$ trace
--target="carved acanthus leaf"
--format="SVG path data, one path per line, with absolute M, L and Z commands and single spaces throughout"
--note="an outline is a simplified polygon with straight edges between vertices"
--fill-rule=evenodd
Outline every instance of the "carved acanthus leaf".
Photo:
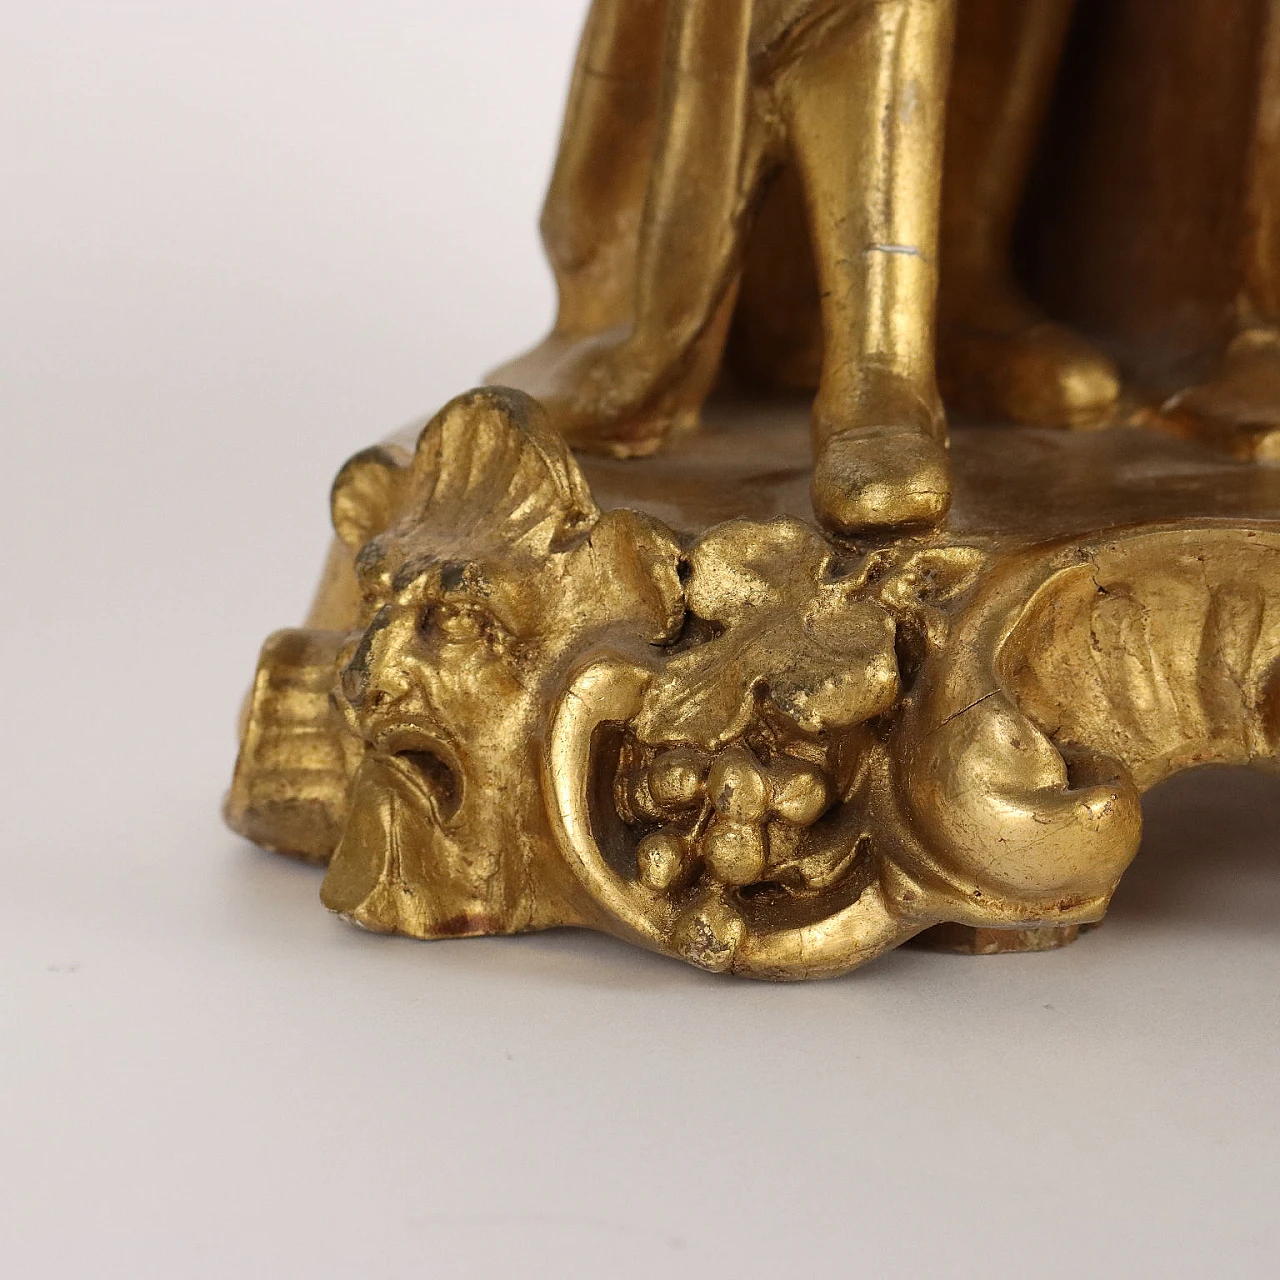
M 846 727 L 887 710 L 898 695 L 893 619 L 879 603 L 866 599 L 863 575 L 836 576 L 834 547 L 810 526 L 785 516 L 766 524 L 737 519 L 710 530 L 690 550 L 686 601 L 691 614 L 719 630 L 713 638 L 674 655 L 655 678 L 633 727 L 640 740 L 653 744 L 684 741 L 713 752 L 744 733 L 764 698 L 806 734 Z

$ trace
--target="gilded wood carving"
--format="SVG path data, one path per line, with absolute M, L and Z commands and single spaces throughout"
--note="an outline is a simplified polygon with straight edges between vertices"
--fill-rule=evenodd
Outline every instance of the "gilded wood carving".
M 1279 453 L 1280 355 L 1274 303 L 1276 21 L 1271 0 L 1231 0 L 1253 39 L 1224 35 L 1208 56 L 1207 123 L 1235 144 L 1208 148 L 1200 195 L 1172 213 L 1146 208 L 1152 249 L 1119 286 L 1107 262 L 1117 228 L 1150 198 L 1120 172 L 1126 133 L 1180 118 L 1156 64 L 1134 75 L 1145 106 L 1109 133 L 1090 114 L 1114 99 L 1155 11 L 1142 0 L 908 0 L 593 0 L 543 224 L 561 303 L 551 336 L 411 434 L 355 455 L 331 493 L 336 540 L 307 626 L 268 639 L 246 710 L 227 819 L 253 841 L 327 866 L 320 895 L 331 909 L 371 930 L 434 938 L 578 925 L 603 930 L 712 970 L 783 980 L 840 974 L 913 937 L 972 952 L 1046 949 L 1100 920 L 1141 839 L 1141 792 L 1180 770 L 1212 763 L 1275 765 L 1280 724 L 1280 474 L 1255 460 Z M 1179 0 L 1162 10 L 1160 57 L 1191 66 L 1206 5 Z M 1168 146 L 1143 162 L 1176 191 L 1179 161 Z M 1093 177 L 1046 207 L 1047 193 L 1084 161 Z M 814 390 L 811 411 L 765 398 L 760 390 Z M 1178 259 L 1199 245 L 1218 264 L 1198 277 Z M 717 379 L 737 388 L 698 425 Z

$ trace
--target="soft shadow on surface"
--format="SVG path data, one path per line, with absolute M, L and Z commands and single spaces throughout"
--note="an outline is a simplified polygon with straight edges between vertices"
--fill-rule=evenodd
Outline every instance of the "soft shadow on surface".
M 1209 768 L 1175 777 L 1144 797 L 1145 831 L 1142 848 L 1123 880 L 1105 924 L 1108 933 L 1139 927 L 1163 932 L 1193 925 L 1198 929 L 1272 935 L 1280 925 L 1280 778 L 1259 771 Z M 322 871 L 233 839 L 224 868 L 225 910 L 237 930 L 296 938 L 297 946 L 332 945 L 363 952 L 368 947 L 394 965 L 423 964 L 503 981 L 534 975 L 564 983 L 623 991 L 713 985 L 758 987 L 700 971 L 605 935 L 578 928 L 518 936 L 427 942 L 369 934 L 328 914 L 318 900 Z M 984 962 L 907 948 L 889 954 L 856 975 L 863 983 L 876 975 L 892 983 L 902 978 L 901 970 Z
M 650 992 L 660 989 L 683 990 L 716 986 L 731 991 L 778 989 L 775 984 L 747 982 L 725 975 L 711 974 L 608 935 L 581 928 L 565 928 L 521 935 L 424 941 L 368 932 L 329 913 L 318 900 L 323 869 L 277 855 L 230 836 L 220 878 L 223 894 L 218 913 L 239 932 L 259 935 L 302 950 L 317 947 L 364 953 L 392 967 L 423 966 L 503 983 L 534 978 L 599 990 Z M 859 975 L 875 973 L 888 980 L 899 968 L 935 958 L 928 954 L 901 950 L 884 957 Z
M 233 835 L 226 837 L 227 851 L 222 867 L 222 880 L 226 893 L 225 907 L 234 921 L 245 928 L 254 928 L 259 922 L 274 921 L 278 931 L 285 920 L 307 911 L 325 912 L 319 900 L 319 889 L 324 873 L 323 868 L 271 852 Z
M 318 898 L 323 869 L 277 855 L 235 837 L 229 837 L 220 879 L 224 896 L 219 911 L 240 932 L 258 934 L 301 949 L 320 947 L 367 953 L 396 968 L 403 964 L 455 972 L 471 978 L 487 977 L 503 984 L 533 978 L 598 990 L 649 992 L 660 989 L 683 990 L 716 986 L 728 991 L 782 990 L 793 985 L 752 982 L 706 972 L 603 933 L 579 928 L 564 928 L 521 935 L 428 941 L 370 933 L 329 914 Z M 902 971 L 957 958 L 900 948 L 854 975 L 862 981 L 897 982 Z
M 649 990 L 661 985 L 683 987 L 727 980 L 593 931 L 566 928 L 531 934 L 427 941 L 368 932 L 329 913 L 318 899 L 323 870 L 261 849 L 231 836 L 222 882 L 225 895 L 222 909 L 237 930 L 272 936 L 292 936 L 299 948 L 319 945 L 372 954 L 386 963 L 422 965 L 510 982 L 511 978 L 536 976 L 560 983 L 578 983 L 594 988 Z
M 1236 932 L 1274 933 L 1280 925 L 1280 778 L 1257 770 L 1207 768 L 1174 777 L 1144 796 L 1144 838 L 1139 854 L 1125 875 L 1109 912 L 1107 927 L 1132 924 L 1164 928 L 1191 924 Z

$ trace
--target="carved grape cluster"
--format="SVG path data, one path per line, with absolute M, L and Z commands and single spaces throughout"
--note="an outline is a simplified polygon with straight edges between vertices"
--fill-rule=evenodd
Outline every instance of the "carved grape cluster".
M 669 901 L 655 915 L 664 922 L 666 944 L 692 962 L 716 971 L 732 967 L 738 950 L 781 895 L 815 898 L 846 883 L 875 856 L 862 802 L 883 723 L 895 711 L 901 692 L 900 652 L 919 652 L 945 634 L 949 616 L 940 606 L 968 583 L 984 556 L 971 547 L 924 548 L 853 555 L 798 519 L 782 517 L 765 523 L 736 519 L 706 530 L 684 553 L 684 627 L 657 664 L 630 722 L 614 786 L 618 814 L 641 834 L 635 853 L 637 884 Z
M 638 878 L 652 890 L 670 892 L 690 882 L 700 870 L 720 885 L 739 888 L 763 882 L 794 856 L 799 834 L 818 820 L 832 801 L 832 786 L 821 764 L 784 751 L 759 752 L 741 741 L 712 754 L 685 745 L 659 751 L 629 775 L 626 804 L 637 821 L 656 820 L 664 824 L 641 839 L 636 852 Z

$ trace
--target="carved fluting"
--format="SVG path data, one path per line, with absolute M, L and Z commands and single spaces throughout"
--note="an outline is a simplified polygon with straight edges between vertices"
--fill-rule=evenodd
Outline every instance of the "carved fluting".
M 1275 666 L 1280 654 L 1280 604 L 1268 587 L 1280 573 L 1280 544 L 1273 533 L 1203 530 L 1156 533 L 1094 548 L 1080 567 L 1051 578 L 1006 646 L 1004 662 L 1020 705 L 1065 745 L 1089 738 L 1097 749 L 1122 763 L 1144 789 L 1172 772 L 1209 760 L 1242 764 L 1275 754 Z M 1087 662 L 1076 661 L 1069 700 L 1062 694 L 1066 654 L 1087 655 Z
M 1101 916 L 1141 837 L 1140 792 L 1177 770 L 1205 763 L 1274 763 L 1278 723 L 1275 669 L 1280 653 L 1280 525 L 1201 520 L 1034 541 L 951 534 L 858 547 L 791 515 L 726 521 L 683 536 L 632 509 L 603 510 L 536 404 L 520 393 L 490 388 L 447 405 L 409 449 L 389 445 L 357 455 L 334 484 L 333 513 L 341 544 L 316 609 L 330 630 L 279 632 L 264 648 L 227 811 L 234 826 L 265 845 L 329 864 L 321 896 L 334 911 L 369 928 L 427 938 L 585 924 L 715 970 L 786 979 L 839 974 L 940 923 L 966 927 L 937 941 L 971 950 L 1031 949 L 1064 941 Z
M 244 712 L 240 761 L 226 805 L 227 817 L 238 830 L 265 847 L 311 861 L 328 862 L 347 821 L 347 788 L 364 750 L 360 738 L 346 730 L 332 703 L 336 664 L 347 637 L 344 631 L 286 630 L 275 633 L 264 644 L 257 676 Z

